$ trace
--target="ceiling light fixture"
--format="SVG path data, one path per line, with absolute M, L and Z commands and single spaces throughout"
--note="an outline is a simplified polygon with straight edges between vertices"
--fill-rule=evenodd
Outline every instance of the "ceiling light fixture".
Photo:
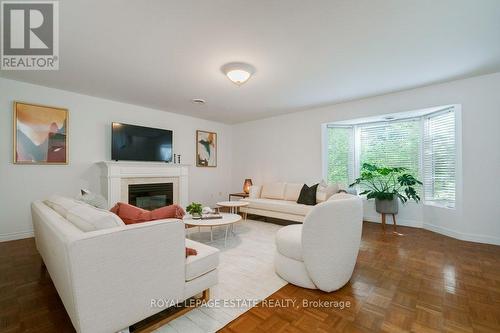
M 222 71 L 228 78 L 230 80 L 237 85 L 240 86 L 246 82 L 251 76 L 251 75 L 255 73 L 255 69 L 252 65 L 245 63 L 237 62 L 233 62 L 223 65 L 221 68 Z

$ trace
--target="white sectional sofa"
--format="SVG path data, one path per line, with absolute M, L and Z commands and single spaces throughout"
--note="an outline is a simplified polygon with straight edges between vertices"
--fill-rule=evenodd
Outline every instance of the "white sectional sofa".
M 305 217 L 315 206 L 300 204 L 296 202 L 300 194 L 302 188 L 304 184 L 296 183 L 275 182 L 265 184 L 261 186 L 252 186 L 250 189 L 249 198 L 240 199 L 250 204 L 241 208 L 241 211 L 246 213 L 298 222 L 304 222 Z M 322 184 L 318 189 L 316 198 L 318 203 L 326 201 L 330 196 L 339 191 L 339 186 L 336 184 L 327 186 Z
M 208 289 L 218 283 L 219 250 L 209 246 L 185 239 L 185 228 L 183 222 L 177 219 L 168 219 L 131 225 L 124 225 L 119 218 L 105 215 L 110 213 L 82 203 L 73 206 L 70 198 L 57 203 L 37 201 L 32 204 L 32 213 L 37 249 L 41 255 L 52 280 L 77 332 L 86 333 L 103 333 L 118 332 L 166 308 L 152 306 L 156 300 L 160 299 L 169 304 L 180 302 L 203 292 L 206 297 Z M 198 250 L 198 255 L 185 258 L 185 246 Z M 81 227 L 95 229 L 91 231 L 82 231 Z M 65 207 L 68 202 L 70 207 Z

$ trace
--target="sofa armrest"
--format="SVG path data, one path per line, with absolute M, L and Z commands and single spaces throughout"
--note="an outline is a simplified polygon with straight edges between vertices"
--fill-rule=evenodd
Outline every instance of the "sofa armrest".
M 151 307 L 151 300 L 160 298 L 168 300 L 182 301 L 185 278 L 185 231 L 183 221 L 170 219 L 138 224 L 86 233 L 82 238 L 68 244 L 68 251 L 73 294 L 78 321 L 78 332 L 116 332 L 161 310 Z

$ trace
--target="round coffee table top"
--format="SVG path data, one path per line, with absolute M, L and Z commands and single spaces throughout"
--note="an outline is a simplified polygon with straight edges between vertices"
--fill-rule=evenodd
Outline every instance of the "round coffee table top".
M 189 215 L 184 215 L 183 221 L 186 225 L 195 226 L 218 226 L 230 224 L 238 222 L 242 219 L 240 215 L 236 214 L 224 213 L 219 213 L 223 217 L 220 219 L 194 219 Z
M 241 201 L 224 201 L 223 202 L 219 202 L 215 203 L 219 206 L 224 207 L 243 207 L 249 205 L 249 202 Z

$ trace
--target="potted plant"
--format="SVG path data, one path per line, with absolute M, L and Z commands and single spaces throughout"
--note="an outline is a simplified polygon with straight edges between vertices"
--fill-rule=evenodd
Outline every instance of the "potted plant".
M 366 194 L 368 199 L 375 198 L 376 212 L 386 214 L 398 214 L 398 198 L 405 204 L 409 199 L 419 203 L 420 198 L 417 193 L 415 187 L 423 183 L 406 172 L 408 170 L 403 167 L 397 167 L 393 168 L 385 167 L 379 167 L 368 163 L 364 163 L 361 172 L 361 177 L 357 178 L 354 183 L 348 187 L 352 187 L 356 185 L 360 185 L 367 189 L 360 193 L 360 195 Z
M 186 207 L 186 211 L 194 218 L 201 218 L 203 209 L 202 204 L 193 202 L 191 204 Z

